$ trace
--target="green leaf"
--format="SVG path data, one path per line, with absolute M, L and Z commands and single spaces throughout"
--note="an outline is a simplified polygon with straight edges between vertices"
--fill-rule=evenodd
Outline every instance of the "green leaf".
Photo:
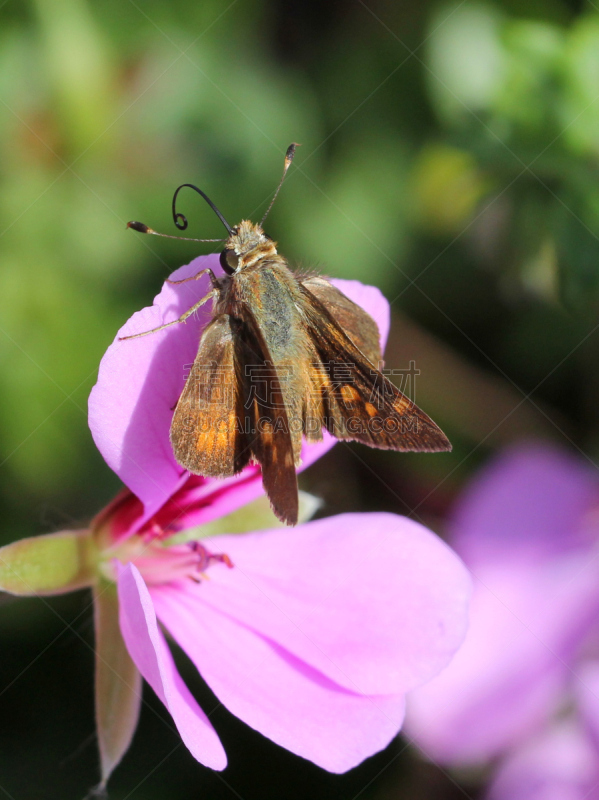
M 569 31 L 563 62 L 564 99 L 559 110 L 563 127 L 564 139 L 575 153 L 597 157 L 599 137 L 599 110 L 597 102 L 597 85 L 599 78 L 599 22 L 595 15 L 584 15 L 579 18 Z
M 593 209 L 590 195 L 586 197 L 583 192 L 563 191 L 560 197 L 565 208 L 556 208 L 556 222 L 554 226 L 559 266 L 560 293 L 563 302 L 571 312 L 592 307 L 599 293 L 599 242 L 594 231 L 596 226 L 597 212 Z
M 489 110 L 504 80 L 506 71 L 506 56 L 501 43 L 501 31 L 504 17 L 497 7 L 482 3 L 471 2 L 467 3 L 454 3 L 442 6 L 432 19 L 426 46 L 428 69 L 425 75 L 434 105 L 441 118 L 452 124 L 469 118 L 470 114 Z
M 96 649 L 96 689 L 95 694 L 97 731 L 100 756 L 102 781 L 101 788 L 105 786 L 114 768 L 118 765 L 130 744 L 138 721 L 142 695 L 142 684 L 141 677 L 126 648 L 120 629 L 118 615 L 118 599 L 115 584 L 103 581 L 93 588 Z
M 95 579 L 95 549 L 88 530 L 67 531 L 19 540 L 0 548 L 0 590 L 13 594 L 25 596 L 59 594 L 90 586 Z
M 492 183 L 478 168 L 474 156 L 466 151 L 440 143 L 431 143 L 423 147 L 416 160 L 412 175 L 412 212 L 417 223 L 430 232 L 454 235 L 459 234 L 470 219 L 477 205 L 482 198 L 492 187 Z

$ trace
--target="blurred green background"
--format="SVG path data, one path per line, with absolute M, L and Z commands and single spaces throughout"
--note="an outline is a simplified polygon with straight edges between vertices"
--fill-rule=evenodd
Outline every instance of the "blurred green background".
M 0 387 L 2 542 L 84 522 L 112 497 L 119 485 L 94 448 L 87 426 L 86 405 L 102 354 L 129 314 L 152 301 L 167 274 L 202 251 L 192 244 L 137 236 L 124 227 L 133 217 L 171 234 L 171 192 L 182 182 L 199 183 L 231 222 L 261 217 L 279 178 L 285 149 L 291 141 L 303 143 L 266 227 L 292 264 L 379 285 L 393 305 L 393 327 L 386 355 L 389 368 L 417 367 L 416 401 L 444 428 L 454 443 L 453 454 L 414 457 L 340 445 L 302 477 L 302 485 L 325 499 L 324 513 L 373 508 L 408 513 L 442 531 L 443 517 L 463 482 L 492 451 L 518 438 L 549 437 L 593 460 L 599 448 L 599 339 L 596 334 L 599 285 L 599 9 L 594 3 L 541 0 L 441 3 L 420 1 L 293 2 L 154 0 L 5 0 L 0 6 Z M 93 718 L 91 613 L 86 593 L 49 601 L 2 599 L 0 610 L 0 794 L 15 800 L 82 798 L 97 779 Z M 432 798 L 462 796 L 450 779 L 405 751 L 402 739 L 347 776 L 331 776 L 269 744 L 220 709 L 214 717 L 232 764 L 221 777 L 197 765 L 171 732 L 164 712 L 148 690 L 141 725 L 131 750 L 111 781 L 112 798 Z M 190 236 L 221 236 L 219 220 L 195 197 L 185 196 L 181 207 L 190 219 Z M 181 668 L 209 707 L 214 700 L 182 659 Z

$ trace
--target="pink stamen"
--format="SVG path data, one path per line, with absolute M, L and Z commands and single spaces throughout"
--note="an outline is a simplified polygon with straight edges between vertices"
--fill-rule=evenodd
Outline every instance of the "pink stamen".
M 233 563 L 230 558 L 226 553 L 211 554 L 199 541 L 194 541 L 189 544 L 190 548 L 197 557 L 198 560 L 196 566 L 197 572 L 201 574 L 209 567 L 211 563 L 223 563 L 229 568 L 233 568 Z

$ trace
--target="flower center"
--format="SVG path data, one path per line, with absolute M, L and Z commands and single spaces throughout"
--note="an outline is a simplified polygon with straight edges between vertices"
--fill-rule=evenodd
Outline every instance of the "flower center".
M 206 571 L 215 564 L 223 564 L 230 569 L 234 566 L 230 558 L 226 553 L 211 553 L 204 544 L 196 541 L 185 544 L 168 546 L 157 537 L 152 538 L 136 535 L 103 553 L 104 558 L 101 568 L 107 578 L 112 580 L 116 579 L 115 560 L 124 564 L 130 562 L 136 566 L 147 584 L 154 585 L 189 579 L 197 583 L 208 578 Z

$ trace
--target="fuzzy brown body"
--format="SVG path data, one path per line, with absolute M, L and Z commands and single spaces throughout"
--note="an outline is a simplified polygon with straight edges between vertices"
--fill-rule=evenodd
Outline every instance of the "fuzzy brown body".
M 450 443 L 433 421 L 382 375 L 378 328 L 370 316 L 322 277 L 297 277 L 259 226 L 243 220 L 225 244 L 225 266 L 231 274 L 213 280 L 213 318 L 202 335 L 198 353 L 172 420 L 171 440 L 177 462 L 196 474 L 220 477 L 236 474 L 251 460 L 261 464 L 264 485 L 276 516 L 291 525 L 298 520 L 297 472 L 303 435 L 312 442 L 322 438 L 322 426 L 341 439 L 354 439 L 376 447 L 400 450 L 435 451 L 452 449 Z M 336 381 L 332 373 L 337 365 L 345 379 Z

